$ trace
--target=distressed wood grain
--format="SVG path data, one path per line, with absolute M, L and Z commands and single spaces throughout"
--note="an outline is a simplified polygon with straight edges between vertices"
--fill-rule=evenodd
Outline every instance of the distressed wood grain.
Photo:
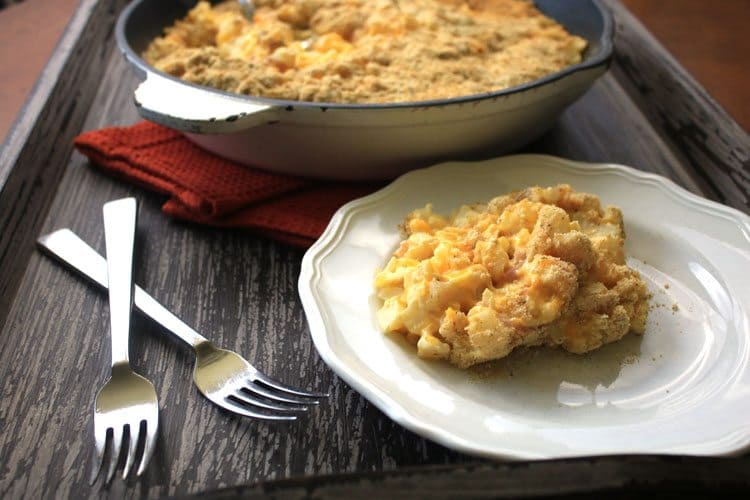
M 633 102 L 644 114 L 651 125 L 653 133 L 663 139 L 673 154 L 700 186 L 706 196 L 746 212 L 750 211 L 750 136 L 706 92 L 621 4 L 610 0 L 609 5 L 616 19 L 616 49 L 612 73 L 627 91 Z
M 101 71 L 107 64 L 113 42 L 112 27 L 118 12 L 127 2 L 123 0 L 84 0 L 74 15 L 0 151 L 0 261 L 0 328 L 3 323 L 29 254 L 26 249 L 36 237 L 72 151 L 72 140 L 88 114 L 91 101 L 96 94 L 103 76 Z
M 335 376 L 319 358 L 312 344 L 296 289 L 302 251 L 242 231 L 214 229 L 172 221 L 160 213 L 162 198 L 101 174 L 71 149 L 70 140 L 80 131 L 108 125 L 133 123 L 138 119 L 131 99 L 137 80 L 115 49 L 111 35 L 112 22 L 121 2 L 85 0 L 78 14 L 75 35 L 58 49 L 59 73 L 70 80 L 39 82 L 24 134 L 14 136 L 2 153 L 0 192 L 0 294 L 0 498 L 156 497 L 189 494 L 261 481 L 325 474 L 385 472 L 426 465 L 459 464 L 458 470 L 495 470 L 499 466 L 448 450 L 402 429 Z M 329 390 L 332 397 L 300 422 L 281 425 L 237 418 L 213 406 L 199 395 L 191 383 L 192 355 L 144 318 L 135 320 L 131 356 L 135 369 L 153 381 L 159 394 L 162 428 L 153 464 L 139 482 L 114 481 L 110 489 L 86 485 L 92 439 L 91 411 L 96 392 L 108 374 L 109 352 L 106 298 L 34 250 L 33 241 L 38 234 L 68 226 L 102 252 L 101 206 L 105 201 L 133 194 L 141 203 L 135 275 L 139 284 L 193 326 L 223 346 L 239 351 L 261 370 L 285 382 L 313 390 Z M 568 109 L 547 135 L 526 149 L 588 161 L 618 162 L 665 175 L 690 190 L 744 209 L 742 163 L 746 160 L 747 136 L 694 84 L 670 87 L 682 128 L 671 127 L 654 109 L 668 109 L 663 95 L 656 93 L 665 64 L 663 52 L 618 4 L 610 2 L 618 20 L 618 54 L 612 70 L 585 97 Z M 617 467 L 628 459 L 578 461 L 591 467 Z M 710 463 L 726 473 L 747 465 L 745 460 Z M 698 127 L 706 137 L 701 150 L 686 146 Z M 684 102 L 694 110 L 693 127 L 686 125 Z M 529 485 L 546 479 L 545 473 L 523 476 Z M 273 495 L 273 490 L 255 490 L 251 493 Z M 721 180 L 705 181 L 723 172 Z M 539 472 L 539 464 L 525 464 Z
M 746 475 L 747 461 L 725 459 L 721 460 L 702 458 L 632 456 L 600 458 L 594 461 L 587 459 L 559 460 L 524 463 L 491 463 L 450 466 L 428 466 L 373 473 L 355 473 L 276 480 L 200 493 L 189 498 L 218 500 L 233 498 L 256 499 L 269 498 L 329 500 L 359 498 L 497 499 L 528 498 L 605 498 L 626 499 L 658 491 L 661 498 L 704 498 L 708 495 L 719 494 L 726 496 L 747 494 L 750 482 Z

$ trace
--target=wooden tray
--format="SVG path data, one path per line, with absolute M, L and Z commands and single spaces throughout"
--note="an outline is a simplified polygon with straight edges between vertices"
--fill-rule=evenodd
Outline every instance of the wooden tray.
M 331 391 L 331 398 L 299 423 L 280 425 L 236 418 L 217 409 L 198 395 L 191 382 L 192 357 L 145 320 L 136 319 L 132 355 L 134 367 L 155 382 L 161 403 L 161 433 L 156 456 L 144 479 L 134 484 L 115 480 L 109 491 L 112 495 L 145 496 L 182 495 L 277 478 L 356 472 L 381 481 L 376 492 L 400 492 L 393 484 L 417 488 L 432 476 L 459 486 L 467 477 L 497 493 L 535 491 L 539 494 L 609 491 L 649 476 L 655 486 L 668 489 L 680 484 L 748 487 L 748 478 L 736 478 L 735 472 L 750 467 L 749 459 L 673 459 L 649 457 L 615 457 L 502 466 L 453 452 L 402 429 L 335 377 L 314 351 L 295 287 L 302 251 L 245 233 L 176 223 L 159 212 L 163 199 L 100 174 L 72 149 L 72 139 L 83 130 L 138 121 L 131 94 L 138 81 L 114 46 L 113 23 L 124 4 L 123 0 L 83 0 L 0 154 L 0 386 L 3 395 L 0 410 L 0 497 L 95 496 L 100 488 L 86 485 L 93 442 L 91 413 L 95 394 L 108 374 L 107 308 L 104 297 L 34 250 L 37 235 L 67 226 L 102 251 L 101 206 L 105 201 L 130 194 L 140 198 L 142 206 L 136 276 L 140 284 L 196 328 L 221 344 L 242 352 L 263 371 L 297 386 Z M 554 154 L 577 160 L 620 163 L 663 174 L 689 190 L 743 210 L 750 211 L 750 139 L 618 2 L 608 1 L 617 21 L 616 55 L 611 71 L 561 118 L 552 131 L 526 150 Z M 322 481 L 294 480 L 279 487 L 313 492 Z M 228 490 L 255 495 L 280 493 L 277 487 Z M 615 471 L 608 481 L 590 481 L 585 471 Z M 453 489 L 453 494 L 473 496 L 470 489 Z M 438 497 L 451 491 L 431 490 Z M 698 474 L 708 467 L 715 475 Z

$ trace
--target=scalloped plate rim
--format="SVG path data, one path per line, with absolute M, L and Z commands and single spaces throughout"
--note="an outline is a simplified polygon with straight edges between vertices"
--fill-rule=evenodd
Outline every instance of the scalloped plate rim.
M 393 398 L 368 382 L 350 374 L 345 363 L 336 354 L 328 342 L 325 321 L 314 290 L 314 278 L 321 279 L 317 264 L 334 250 L 345 234 L 357 212 L 387 197 L 414 178 L 433 174 L 440 171 L 472 166 L 478 169 L 497 163 L 519 160 L 537 162 L 571 170 L 581 175 L 615 174 L 634 182 L 650 184 L 669 196 L 673 202 L 736 222 L 746 238 L 750 243 L 750 217 L 738 210 L 701 197 L 681 187 L 671 180 L 658 174 L 642 171 L 622 164 L 582 162 L 544 154 L 519 154 L 478 161 L 451 161 L 413 170 L 402 175 L 386 186 L 366 196 L 350 201 L 337 210 L 322 235 L 303 256 L 298 284 L 298 289 L 315 347 L 322 359 L 338 376 L 396 423 L 417 434 L 454 450 L 480 457 L 513 460 L 567 458 L 623 454 L 623 451 L 599 452 L 577 452 L 562 454 L 548 454 L 528 453 L 521 450 L 479 446 L 474 443 L 444 429 L 419 420 Z M 674 448 L 652 453 L 667 455 L 733 456 L 750 448 L 750 427 L 734 430 L 722 439 L 695 445 L 690 449 Z

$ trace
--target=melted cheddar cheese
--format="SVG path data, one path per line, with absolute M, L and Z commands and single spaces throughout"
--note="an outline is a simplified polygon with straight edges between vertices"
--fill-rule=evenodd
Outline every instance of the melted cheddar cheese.
M 505 357 L 516 347 L 542 345 L 558 346 L 575 353 L 584 353 L 619 339 L 630 331 L 642 334 L 646 325 L 648 291 L 639 274 L 625 265 L 623 220 L 620 210 L 612 206 L 602 207 L 597 196 L 573 191 L 567 184 L 548 188 L 534 187 L 495 198 L 488 203 L 462 206 L 449 217 L 435 214 L 430 204 L 408 215 L 403 225 L 406 236 L 385 267 L 376 274 L 374 285 L 382 304 L 376 316 L 383 331 L 404 334 L 416 344 L 419 357 L 446 360 L 460 367 Z

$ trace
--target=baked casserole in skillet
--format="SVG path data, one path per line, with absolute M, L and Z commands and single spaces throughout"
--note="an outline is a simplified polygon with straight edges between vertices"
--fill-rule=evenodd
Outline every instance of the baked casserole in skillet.
M 528 144 L 549 129 L 564 108 L 586 92 L 597 78 L 607 70 L 612 51 L 612 19 L 597 0 L 539 0 L 519 5 L 545 15 L 533 22 L 549 25 L 550 39 L 559 38 L 567 59 L 559 63 L 560 69 L 521 84 L 524 74 L 508 77 L 508 87 L 468 94 L 481 79 L 441 70 L 431 73 L 441 84 L 414 82 L 410 76 L 363 80 L 374 102 L 358 95 L 356 87 L 295 85 L 271 81 L 257 83 L 265 74 L 282 78 L 291 68 L 306 57 L 319 55 L 314 44 L 333 49 L 320 52 L 324 57 L 334 56 L 331 78 L 345 80 L 337 71 L 347 72 L 338 53 L 358 51 L 344 35 L 324 37 L 304 26 L 315 19 L 314 12 L 287 41 L 282 37 L 275 42 L 282 51 L 276 64 L 265 60 L 250 63 L 260 66 L 258 76 L 252 79 L 233 77 L 235 90 L 254 94 L 244 95 L 179 79 L 180 65 L 160 68 L 158 59 L 151 65 L 141 55 L 150 52 L 149 45 L 165 33 L 165 29 L 185 18 L 198 2 L 187 0 L 135 0 L 120 16 L 116 32 L 120 49 L 144 78 L 134 97 L 142 117 L 184 132 L 196 144 L 221 156 L 246 164 L 282 173 L 315 177 L 354 180 L 391 178 L 413 168 L 450 159 L 467 159 L 495 156 Z M 390 1 L 381 4 L 385 12 L 409 11 L 409 0 Z M 437 50 L 434 60 L 449 65 L 455 62 L 448 44 Z M 466 37 L 453 43 L 455 50 L 484 50 Z M 429 93 L 442 87 L 465 95 L 429 99 Z M 385 26 L 398 32 L 382 38 L 386 43 L 399 44 L 398 22 Z M 467 2 L 450 2 L 456 17 Z M 364 68 L 379 66 L 389 65 L 366 60 Z M 412 66 L 428 66 L 418 57 Z M 230 35 L 238 23 L 236 18 L 230 22 Z M 437 36 L 429 47 L 437 48 L 440 41 Z M 261 84 L 268 92 L 251 90 Z M 260 3 L 257 12 L 263 14 L 265 6 Z M 247 35 L 241 26 L 239 37 Z M 252 39 L 244 48 L 253 47 Z

